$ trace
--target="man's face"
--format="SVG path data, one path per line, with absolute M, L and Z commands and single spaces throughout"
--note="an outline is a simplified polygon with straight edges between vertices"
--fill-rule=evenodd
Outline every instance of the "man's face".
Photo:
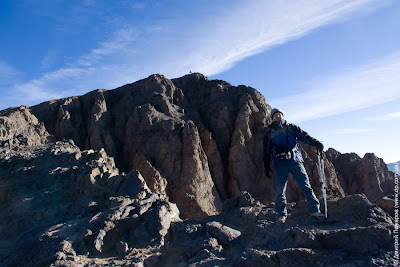
M 274 114 L 273 117 L 273 121 L 276 122 L 280 122 L 282 121 L 284 117 L 282 113 L 278 112 Z

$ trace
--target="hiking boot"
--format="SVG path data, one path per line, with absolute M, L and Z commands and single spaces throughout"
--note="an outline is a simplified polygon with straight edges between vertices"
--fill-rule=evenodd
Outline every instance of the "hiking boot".
M 278 223 L 282 223 L 282 224 L 286 222 L 286 216 L 279 216 L 276 222 Z
M 323 213 L 319 212 L 313 212 L 315 213 L 310 213 L 310 216 L 314 217 L 318 219 L 325 219 L 325 215 Z

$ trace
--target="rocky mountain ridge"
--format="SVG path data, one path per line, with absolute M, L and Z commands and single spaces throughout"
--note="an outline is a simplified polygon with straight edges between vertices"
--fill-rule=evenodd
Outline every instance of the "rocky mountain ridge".
M 251 88 L 243 86 L 235 87 L 223 81 L 211 81 L 200 74 L 192 74 L 171 81 L 160 75 L 153 75 L 144 80 L 112 90 L 95 90 L 83 96 L 50 101 L 19 111 L 7 111 L 11 114 L 22 113 L 26 116 L 24 123 L 32 123 L 32 127 L 42 127 L 40 131 L 35 128 L 29 133 L 38 135 L 27 141 L 31 143 L 39 143 L 38 138 L 60 140 L 72 139 L 76 145 L 82 149 L 92 149 L 97 150 L 104 148 L 107 153 L 114 158 L 117 165 L 122 171 L 138 170 L 154 192 L 169 196 L 171 200 L 179 205 L 183 217 L 200 219 L 206 216 L 217 214 L 221 208 L 223 200 L 240 194 L 243 190 L 248 191 L 256 198 L 265 203 L 270 202 L 274 199 L 274 180 L 266 178 L 263 168 L 262 144 L 264 133 L 269 121 L 269 107 L 260 93 Z M 343 194 L 334 171 L 327 171 L 331 191 L 342 196 Z M 315 185 L 319 183 L 316 167 L 310 164 L 315 161 L 315 157 L 307 157 L 312 181 Z M 289 198 L 295 200 L 301 196 L 299 190 L 291 193 L 293 186 L 289 186 Z
M 347 194 L 357 194 L 361 193 L 365 194 L 370 201 L 376 201 L 384 196 L 394 194 L 394 187 L 395 173 L 389 171 L 387 166 L 382 159 L 377 157 L 372 153 L 366 153 L 362 159 L 356 153 L 349 153 L 343 154 L 331 148 L 326 151 L 326 156 L 333 164 L 338 173 L 339 180 L 342 187 Z
M 9 266 L 214 266 L 344 266 L 394 266 L 393 232 L 394 228 L 393 219 L 379 207 L 373 204 L 363 195 L 353 195 L 343 198 L 330 196 L 328 200 L 329 216 L 327 220 L 319 221 L 309 216 L 308 206 L 304 200 L 288 204 L 288 219 L 286 224 L 275 223 L 274 204 L 263 205 L 246 192 L 225 201 L 219 214 L 198 220 L 190 219 L 182 220 L 177 205 L 170 202 L 165 196 L 152 192 L 139 172 L 134 171 L 124 174 L 116 168 L 113 158 L 108 156 L 103 148 L 99 151 L 89 150 L 81 151 L 71 140 L 67 142 L 59 141 L 55 143 L 20 148 L 1 157 L 0 166 L 1 209 L 0 214 L 2 221 L 0 228 L 0 265 Z
M 252 229 L 225 222 L 230 215 L 226 206 L 232 205 L 235 214 L 247 211 L 252 225 L 265 224 L 260 231 L 265 234 L 274 226 L 271 204 L 274 198 L 274 180 L 265 176 L 262 153 L 263 137 L 270 121 L 269 116 L 271 109 L 261 94 L 252 88 L 244 86 L 235 87 L 223 81 L 211 80 L 200 74 L 192 74 L 176 79 L 170 80 L 161 75 L 153 75 L 146 79 L 111 90 L 96 90 L 82 96 L 49 101 L 32 107 L 11 108 L 0 112 L 0 199 L 2 224 L 0 228 L 1 246 L 0 264 L 25 264 L 32 258 L 37 265 L 55 264 L 59 266 L 104 265 L 108 264 L 134 266 L 158 264 L 162 262 L 195 266 L 215 260 L 227 265 L 244 266 L 248 256 L 237 256 L 246 250 L 262 265 L 271 260 L 282 267 L 287 253 L 314 255 L 321 249 L 334 249 L 323 242 L 325 236 L 335 233 L 335 228 L 308 231 L 309 225 L 302 225 L 298 231 L 307 233 L 309 245 L 294 242 L 278 248 L 265 244 L 263 249 L 253 244 L 246 247 L 244 242 L 252 237 Z M 344 256 L 337 262 L 358 261 L 372 263 L 392 259 L 390 240 L 393 223 L 390 216 L 369 202 L 383 196 L 392 194 L 394 177 L 381 160 L 373 155 L 367 155 L 362 159 L 345 155 L 333 150 L 327 150 L 325 165 L 330 202 L 334 206 L 347 201 L 340 199 L 346 195 L 363 193 L 369 200 L 362 196 L 354 199 L 375 213 L 364 213 L 354 225 L 350 226 L 342 221 L 350 215 L 339 214 L 331 223 L 344 229 L 361 228 L 353 233 L 364 234 L 369 231 L 365 226 L 383 229 L 374 249 L 366 249 L 362 254 L 349 260 Z M 306 168 L 316 195 L 321 195 L 314 148 L 302 145 Z M 288 201 L 303 203 L 301 191 L 291 181 L 288 186 Z M 168 256 L 185 243 L 199 241 L 198 247 L 175 258 Z M 199 230 L 199 240 L 192 240 L 187 228 Z M 242 236 L 242 245 L 229 249 L 229 245 Z M 293 216 L 293 223 L 308 219 Z M 231 204 L 244 198 L 240 206 Z M 344 251 L 335 246 L 347 256 L 351 248 Z M 299 207 L 306 214 L 305 207 L 302 203 Z M 174 227 L 181 230 L 172 233 Z

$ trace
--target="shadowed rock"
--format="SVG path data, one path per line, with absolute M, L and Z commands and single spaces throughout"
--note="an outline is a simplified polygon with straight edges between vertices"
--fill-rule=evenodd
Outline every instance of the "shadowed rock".
M 364 195 L 355 195 L 342 198 L 330 198 L 328 202 L 330 213 L 328 219 L 320 220 L 309 216 L 308 204 L 304 201 L 289 204 L 287 223 L 283 224 L 275 223 L 276 217 L 272 206 L 265 206 L 254 200 L 247 192 L 240 197 L 230 199 L 228 204 L 220 215 L 197 222 L 189 220 L 173 224 L 166 249 L 160 260 L 161 266 L 178 266 L 186 262 L 194 266 L 211 266 L 217 262 L 219 266 L 343 266 L 350 265 L 377 266 L 394 264 L 393 243 L 393 233 L 394 225 L 391 217 L 378 207 L 370 202 Z M 210 225 L 222 232 L 223 227 L 242 233 L 234 239 L 224 244 L 216 239 L 221 246 L 211 243 L 209 236 Z
M 370 201 L 376 201 L 386 195 L 392 195 L 394 192 L 394 183 L 395 173 L 388 171 L 387 165 L 382 160 L 371 153 L 366 153 L 362 159 L 357 155 L 353 153 L 349 153 L 343 154 L 331 148 L 326 153 L 327 157 L 334 165 L 338 175 L 342 187 L 347 194 L 355 194 L 362 193 L 366 195 Z
M 147 184 L 153 192 L 167 196 L 180 207 L 182 217 L 200 219 L 206 216 L 218 214 L 224 200 L 238 195 L 244 190 L 249 192 L 256 198 L 264 203 L 269 203 L 274 200 L 275 179 L 267 179 L 264 172 L 263 155 L 263 138 L 269 122 L 270 107 L 266 104 L 262 95 L 253 88 L 242 86 L 235 87 L 223 81 L 209 80 L 203 75 L 196 73 L 172 80 L 157 74 L 140 81 L 112 90 L 96 90 L 81 96 L 50 101 L 23 110 L 41 127 L 37 138 L 26 134 L 21 134 L 33 143 L 50 138 L 58 140 L 71 139 L 82 150 L 99 150 L 103 147 L 106 153 L 113 157 L 118 168 L 125 172 L 137 170 L 142 174 Z M 311 183 L 318 193 L 320 184 L 315 165 L 315 151 L 310 150 L 306 164 L 311 173 Z M 327 178 L 332 194 L 343 195 L 335 171 L 331 171 L 327 163 Z M 289 185 L 288 199 L 297 200 L 302 198 L 302 194 L 295 186 Z M 11 131 L 5 122 L 3 132 Z M 10 135 L 6 135 L 3 142 L 10 142 Z M 15 113 L 23 115 L 19 109 L 10 110 Z M 18 127 L 26 128 L 25 122 Z
M 393 260 L 393 221 L 385 212 L 369 202 L 363 194 L 342 198 L 345 194 L 364 193 L 371 200 L 391 192 L 394 179 L 385 169 L 385 164 L 369 153 L 363 159 L 343 160 L 340 154 L 328 150 L 325 163 L 329 200 L 329 219 L 324 221 L 317 221 L 308 215 L 309 210 L 298 187 L 289 179 L 288 194 L 289 206 L 289 216 L 286 224 L 276 224 L 273 206 L 275 181 L 265 176 L 263 158 L 263 137 L 270 121 L 270 109 L 260 92 L 245 86 L 232 86 L 224 81 L 210 80 L 200 74 L 191 74 L 171 81 L 161 75 L 153 75 L 146 79 L 111 90 L 99 89 L 81 96 L 49 101 L 33 107 L 10 108 L 0 112 L 0 265 L 75 266 L 225 266 L 308 266 L 346 264 L 379 266 Z M 302 144 L 305 166 L 316 194 L 321 196 L 315 149 Z M 388 206 L 382 200 L 381 207 Z
M 99 151 L 90 150 L 82 151 L 71 141 L 39 146 L 30 149 L 15 151 L 1 161 L 1 172 L 0 189 L 7 188 L 10 195 L 2 200 L 0 215 L 2 222 L 0 226 L 1 254 L 0 263 L 7 265 L 24 265 L 29 262 L 39 265 L 47 265 L 53 262 L 58 266 L 64 266 L 64 261 L 76 262 L 84 255 L 89 258 L 114 255 L 135 257 L 141 249 L 150 251 L 158 249 L 164 245 L 164 239 L 171 224 L 180 220 L 178 208 L 163 196 L 152 192 L 139 172 L 133 171 L 127 174 L 120 174 L 114 163 L 113 158 L 109 157 L 103 149 Z

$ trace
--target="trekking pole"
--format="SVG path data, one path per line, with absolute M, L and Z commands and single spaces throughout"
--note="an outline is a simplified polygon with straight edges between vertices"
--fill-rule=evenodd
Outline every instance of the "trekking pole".
M 325 218 L 327 218 L 327 193 L 326 188 L 327 190 L 326 183 L 326 179 L 324 171 L 324 161 L 321 152 L 321 156 L 319 150 L 317 153 L 318 157 L 318 169 L 320 178 L 322 185 L 322 189 L 324 201 L 325 211 Z

